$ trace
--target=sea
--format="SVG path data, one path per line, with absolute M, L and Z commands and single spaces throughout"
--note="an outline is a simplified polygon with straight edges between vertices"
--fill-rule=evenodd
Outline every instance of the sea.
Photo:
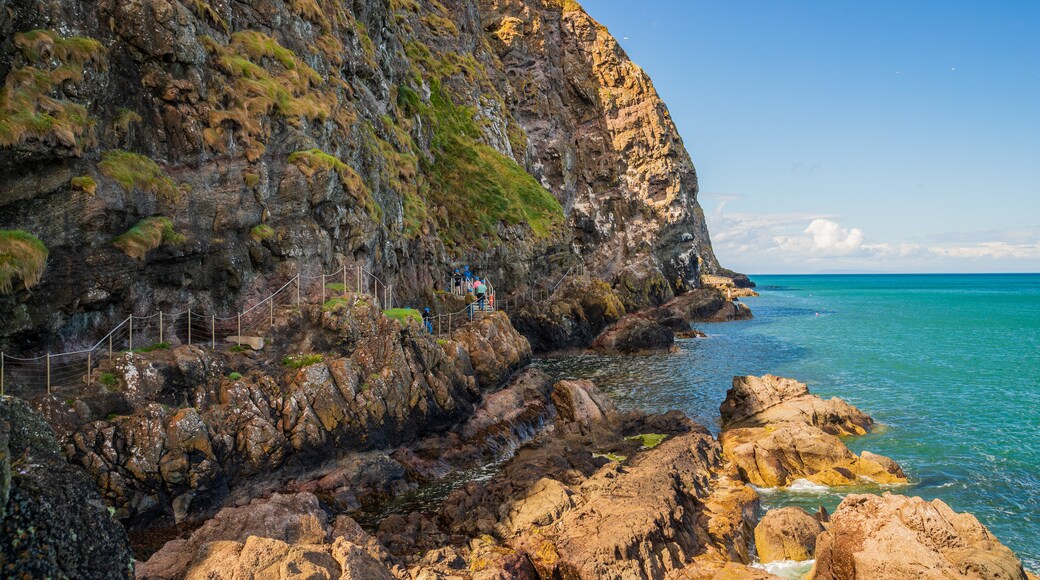
M 694 325 L 709 337 L 677 341 L 675 352 L 643 356 L 563 355 L 538 360 L 537 364 L 556 376 L 592 379 L 622 407 L 659 411 L 679 409 L 717 434 L 719 427 L 719 408 L 734 375 L 769 373 L 798 379 L 823 398 L 839 396 L 873 416 L 879 427 L 869 435 L 845 441 L 854 452 L 869 450 L 899 461 L 911 482 L 908 486 L 856 488 L 857 494 L 888 491 L 944 501 L 955 510 L 973 513 L 999 540 L 1017 553 L 1028 571 L 1040 572 L 1040 275 L 846 275 L 752 276 L 761 296 L 741 299 L 755 312 L 753 320 Z M 792 489 L 759 489 L 765 508 L 792 505 L 834 511 L 845 493 L 806 484 Z M 799 577 L 796 565 L 784 575 Z

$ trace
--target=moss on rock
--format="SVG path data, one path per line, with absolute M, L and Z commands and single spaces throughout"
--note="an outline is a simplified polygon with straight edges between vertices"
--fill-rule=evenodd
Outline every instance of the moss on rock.
M 21 280 L 23 287 L 27 290 L 39 283 L 42 278 L 49 253 L 48 249 L 39 239 L 27 232 L 20 230 L 0 230 L 0 294 L 6 294 L 13 291 L 15 280 Z

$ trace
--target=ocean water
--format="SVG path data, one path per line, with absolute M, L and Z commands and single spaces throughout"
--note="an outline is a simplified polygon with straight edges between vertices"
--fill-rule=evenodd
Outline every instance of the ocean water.
M 656 410 L 681 409 L 717 433 L 719 426 L 718 408 L 734 375 L 774 373 L 807 382 L 812 392 L 825 397 L 840 396 L 872 415 L 881 426 L 874 433 L 846 441 L 855 453 L 865 449 L 892 457 L 902 465 L 912 483 L 891 491 L 946 501 L 954 510 L 971 512 L 1022 559 L 1027 569 L 1040 571 L 1040 275 L 846 275 L 840 276 L 755 276 L 761 297 L 744 299 L 756 315 L 751 321 L 695 325 L 709 334 L 708 338 L 679 341 L 678 352 L 640 357 L 573 355 L 543 359 L 536 363 L 556 375 L 592 379 L 622 407 Z M 762 490 L 764 506 L 797 505 L 835 509 L 843 495 L 809 485 L 797 490 Z M 882 489 L 866 487 L 858 492 L 878 492 Z

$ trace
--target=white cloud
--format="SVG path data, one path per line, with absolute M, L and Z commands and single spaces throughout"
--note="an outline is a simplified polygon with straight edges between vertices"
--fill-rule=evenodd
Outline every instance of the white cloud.
M 709 196 L 717 204 L 709 218 L 709 224 L 716 253 L 724 264 L 735 269 L 753 272 L 872 271 L 926 272 L 935 271 L 1040 271 L 1040 229 L 1024 229 L 970 233 L 949 233 L 924 243 L 912 241 L 874 241 L 862 228 L 844 223 L 840 216 L 797 212 L 778 213 L 727 212 L 727 205 L 742 198 L 732 195 Z

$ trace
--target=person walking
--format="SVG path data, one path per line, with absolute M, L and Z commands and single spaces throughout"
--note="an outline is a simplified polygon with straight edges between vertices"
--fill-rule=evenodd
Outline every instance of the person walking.
M 422 314 L 422 318 L 425 326 L 429 334 L 433 335 L 433 330 L 431 316 L 430 308 L 426 306 Z
M 456 295 L 461 295 L 463 294 L 462 290 L 463 278 L 461 271 L 458 269 L 456 269 L 454 274 L 453 281 L 454 282 L 453 289 L 453 293 Z
M 477 279 L 475 283 L 475 288 L 474 288 L 480 310 L 486 310 L 486 294 L 487 288 L 485 284 L 481 279 Z

